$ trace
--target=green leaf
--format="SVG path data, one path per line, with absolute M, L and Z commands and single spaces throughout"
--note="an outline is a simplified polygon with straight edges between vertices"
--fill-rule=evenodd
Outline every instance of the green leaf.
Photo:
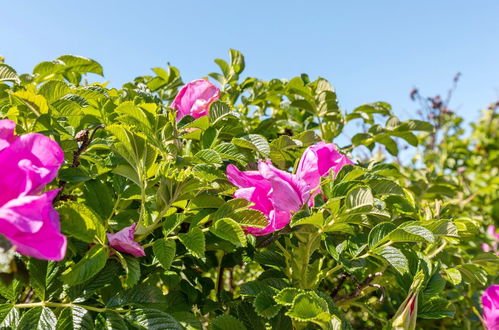
M 324 217 L 322 213 L 315 213 L 311 215 L 310 215 L 305 211 L 306 214 L 301 214 L 301 212 L 296 213 L 292 218 L 290 224 L 291 227 L 295 227 L 295 226 L 308 224 L 313 225 L 319 228 L 323 228 L 325 221 Z
M 435 239 L 432 233 L 427 229 L 421 226 L 413 225 L 409 222 L 403 224 L 389 234 L 385 239 L 395 242 L 419 242 L 426 241 L 430 243 L 434 243 Z
M 96 329 L 117 330 L 123 330 L 128 328 L 127 325 L 122 317 L 117 313 L 111 311 L 107 311 L 103 313 L 99 313 L 96 319 Z
M 301 293 L 296 296 L 290 309 L 286 314 L 287 315 L 292 318 L 299 321 L 316 321 L 319 323 L 329 322 L 331 315 L 329 314 L 329 310 L 327 302 L 316 294 L 312 292 L 307 292 L 305 293 Z
M 244 70 L 245 66 L 245 62 L 243 54 L 239 51 L 234 49 L 230 49 L 230 58 L 231 66 L 235 73 L 239 74 Z
M 170 267 L 175 257 L 176 251 L 176 244 L 174 240 L 163 238 L 164 239 L 159 239 L 154 242 L 153 247 L 153 251 L 155 256 L 158 260 L 163 268 L 167 271 Z
M 49 308 L 45 307 L 36 307 L 29 310 L 23 314 L 16 329 L 21 330 L 31 330 L 36 329 L 51 330 L 55 330 L 56 328 L 57 319 L 53 312 Z
M 289 287 L 291 288 L 286 288 L 280 291 L 278 294 L 274 296 L 274 300 L 279 304 L 287 306 L 291 306 L 294 300 L 297 295 L 303 292 L 303 291 L 296 288 Z
M 61 276 L 62 281 L 67 284 L 72 286 L 78 284 L 82 283 L 88 280 L 99 272 L 105 265 L 108 258 L 108 251 L 106 247 L 99 245 L 94 245 L 85 255 L 80 261 L 66 270 Z
M 238 147 L 235 144 L 231 143 L 222 143 L 218 145 L 217 145 L 214 150 L 217 151 L 220 156 L 224 159 L 235 161 L 239 163 L 244 166 L 248 163 L 248 158 L 246 154 L 240 151 Z
M 197 152 L 194 156 L 194 158 L 197 162 L 209 164 L 220 165 L 222 164 L 222 160 L 220 156 L 215 150 L 211 149 L 204 149 Z
M 461 273 L 458 269 L 454 268 L 446 268 L 448 269 L 444 269 L 444 271 L 447 276 L 446 276 L 448 281 L 454 285 L 459 285 L 462 281 L 462 277 Z
M 93 329 L 94 327 L 93 320 L 89 311 L 81 307 L 75 306 L 71 307 L 67 307 L 63 309 L 59 316 L 57 324 L 57 329 L 62 330 Z
M 178 321 L 173 317 L 171 315 L 159 310 L 153 309 L 134 309 L 126 316 L 129 321 L 135 326 L 139 329 L 159 329 L 180 330 L 184 329 Z
M 244 227 L 264 228 L 268 225 L 268 221 L 264 214 L 258 210 L 250 209 L 245 209 L 236 212 L 231 216 L 237 223 Z
M 125 305 L 140 306 L 147 306 L 153 304 L 164 305 L 166 300 L 165 297 L 160 289 L 146 284 L 139 284 L 130 289 L 118 291 L 116 295 L 111 298 L 107 303 L 106 306 L 112 308 L 121 306 Z
M 463 264 L 465 265 L 460 265 L 456 267 L 461 273 L 464 281 L 478 283 L 482 285 L 486 285 L 488 278 L 487 272 L 481 267 L 477 265 L 471 264 Z
M 198 178 L 207 182 L 212 182 L 218 179 L 225 179 L 225 174 L 221 171 L 212 165 L 202 164 L 198 164 L 198 165 L 193 166 L 192 171 L 196 178 Z
M 276 304 L 273 298 L 273 294 L 267 291 L 263 291 L 258 294 L 255 299 L 253 304 L 258 315 L 267 318 L 271 318 L 277 315 L 277 314 L 281 309 L 282 306 Z
M 388 234 L 392 232 L 396 227 L 395 225 L 389 222 L 382 222 L 378 224 L 370 231 L 368 238 L 369 246 L 369 247 L 373 247 L 378 245 L 378 243 L 384 240 L 384 238 L 388 236 Z
M 255 150 L 261 153 L 264 157 L 268 157 L 270 153 L 270 146 L 266 139 L 262 136 L 257 134 L 249 134 L 244 136 L 243 136 L 232 139 L 232 143 L 238 146 L 243 148 Z
M 372 251 L 382 257 L 398 271 L 399 273 L 404 274 L 409 272 L 409 262 L 406 256 L 398 249 L 394 247 L 390 246 L 382 246 Z
M 16 72 L 13 68 L 6 64 L 2 63 L 0 63 L 0 82 L 5 81 L 11 81 L 16 83 L 20 83 L 20 80 Z
M 265 323 L 265 319 L 261 317 L 255 312 L 254 308 L 251 304 L 244 302 L 238 304 L 237 309 L 238 319 L 243 322 L 248 329 L 255 330 L 266 330 Z
M 209 325 L 209 329 L 212 330 L 245 330 L 247 329 L 243 323 L 231 315 L 225 314 L 226 315 L 221 315 L 212 320 Z
M 35 292 L 39 299 L 44 301 L 48 299 L 57 289 L 60 284 L 58 283 L 57 279 L 60 270 L 59 263 L 42 260 L 34 259 L 30 259 L 28 266 L 30 278 L 30 283 Z
M 125 275 L 122 279 L 123 287 L 129 288 L 135 286 L 138 282 L 140 278 L 141 274 L 140 268 L 140 264 L 139 260 L 135 257 L 128 255 L 122 256 L 120 252 L 117 251 L 115 252 L 118 256 L 123 268 L 125 269 Z
M 223 218 L 216 221 L 210 228 L 210 232 L 219 237 L 223 239 L 228 241 L 237 246 L 246 246 L 247 242 L 246 237 L 242 229 L 238 223 L 233 220 L 229 218 Z
M 204 258 L 205 248 L 205 238 L 204 234 L 200 228 L 194 227 L 187 233 L 182 233 L 178 234 L 180 240 L 189 251 L 195 256 L 199 258 Z
M 84 204 L 73 202 L 66 202 L 56 209 L 59 211 L 61 219 L 61 224 L 62 230 L 65 234 L 73 236 L 80 240 L 88 243 L 92 243 L 97 241 L 101 242 L 105 242 L 106 236 L 106 230 L 103 225 L 103 222 L 98 215 Z
M 10 327 L 10 328 L 15 329 L 15 328 L 19 321 L 19 310 L 12 304 L 4 303 L 6 304 L 0 304 L 0 328 L 2 329 L 6 329 Z
M 370 188 L 366 187 L 359 187 L 351 190 L 348 194 L 346 200 L 346 206 L 349 212 L 357 212 L 365 210 L 369 210 L 373 207 L 374 203 L 374 199 Z
M 221 101 L 215 101 L 210 105 L 209 116 L 210 122 L 214 124 L 219 120 L 221 119 L 231 112 L 231 110 L 229 106 L 225 103 Z

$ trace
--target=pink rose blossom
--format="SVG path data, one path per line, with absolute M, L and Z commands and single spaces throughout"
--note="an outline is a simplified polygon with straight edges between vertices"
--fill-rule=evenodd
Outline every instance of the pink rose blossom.
M 66 237 L 60 233 L 59 215 L 52 206 L 52 202 L 57 194 L 57 190 L 40 193 L 46 185 L 54 179 L 64 159 L 63 151 L 56 142 L 41 134 L 33 133 L 18 136 L 14 135 L 15 123 L 9 120 L 0 120 L 0 168 L 3 174 L 0 178 L 0 234 L 4 235 L 15 246 L 17 251 L 23 254 L 37 258 L 58 261 L 64 259 L 66 248 Z
M 269 220 L 269 224 L 264 228 L 255 228 L 251 227 L 245 228 L 246 232 L 258 236 L 269 234 L 286 226 L 289 222 L 291 218 L 291 212 L 296 212 L 301 208 L 308 198 L 309 194 L 305 182 L 294 175 L 276 168 L 272 165 L 270 161 L 260 161 L 258 167 L 258 171 L 240 171 L 233 165 L 227 166 L 227 176 L 230 182 L 240 188 L 235 192 L 234 197 L 239 198 L 243 198 L 256 204 L 250 208 L 261 211 Z
M 177 110 L 177 121 L 187 115 L 191 115 L 192 117 L 197 118 L 208 115 L 210 105 L 220 97 L 220 89 L 206 79 L 200 79 L 189 82 L 179 92 L 170 106 L 172 108 Z
M 496 227 L 492 225 L 487 226 L 487 231 L 486 231 L 488 235 L 492 240 L 493 241 L 491 245 L 484 243 L 481 244 L 482 250 L 485 252 L 494 252 L 499 255 L 499 248 L 498 250 L 499 244 L 499 232 L 496 231 Z
M 353 164 L 353 162 L 344 155 L 337 151 L 333 143 L 329 143 L 320 142 L 307 148 L 301 158 L 297 170 L 296 175 L 305 181 L 308 185 L 310 190 L 317 188 L 320 184 L 321 177 L 325 177 L 331 172 L 338 173 L 342 167 L 348 164 Z M 314 197 L 320 192 L 320 188 L 314 191 L 309 201 L 309 205 L 312 206 L 314 201 Z
M 240 171 L 233 165 L 227 166 L 227 176 L 230 182 L 239 188 L 233 195 L 237 198 L 243 198 L 255 204 L 251 208 L 261 211 L 269 221 L 268 226 L 262 229 L 249 227 L 245 228 L 246 232 L 258 236 L 269 234 L 286 226 L 290 221 L 293 212 L 297 212 L 306 203 L 313 207 L 313 196 L 320 192 L 319 188 L 310 195 L 311 191 L 319 186 L 321 176 L 327 176 L 330 171 L 337 173 L 345 164 L 353 164 L 347 157 L 339 153 L 332 144 L 321 142 L 306 149 L 299 163 L 297 173 L 293 174 L 275 168 L 270 161 L 259 161 L 258 171 Z
M 492 285 L 484 291 L 482 296 L 483 314 L 483 318 L 486 326 L 488 330 L 499 330 L 499 285 Z
M 132 224 L 131 226 L 124 228 L 116 233 L 108 233 L 107 237 L 109 241 L 109 245 L 116 250 L 121 252 L 128 253 L 136 257 L 141 257 L 146 255 L 143 248 L 139 243 L 134 240 L 134 236 L 136 224 Z

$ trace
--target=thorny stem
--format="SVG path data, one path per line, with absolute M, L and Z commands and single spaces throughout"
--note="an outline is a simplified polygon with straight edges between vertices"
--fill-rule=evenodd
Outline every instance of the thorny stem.
M 378 272 L 373 274 L 369 274 L 365 280 L 361 283 L 357 285 L 355 291 L 348 295 L 344 296 L 340 296 L 335 299 L 336 302 L 340 302 L 350 300 L 356 298 L 362 294 L 364 289 L 367 287 L 371 286 L 371 282 L 377 277 L 382 275 L 382 272 Z
M 94 128 L 92 132 L 89 137 L 89 131 L 87 130 L 80 131 L 75 138 L 76 141 L 81 141 L 81 144 L 77 150 L 73 154 L 73 160 L 70 166 L 72 168 L 77 168 L 80 164 L 79 159 L 81 155 L 88 147 L 92 141 L 97 130 L 105 128 L 105 126 L 101 124 Z M 67 182 L 60 180 L 59 183 L 60 190 L 54 200 L 55 203 L 60 200 L 63 196 L 62 194 L 64 189 Z

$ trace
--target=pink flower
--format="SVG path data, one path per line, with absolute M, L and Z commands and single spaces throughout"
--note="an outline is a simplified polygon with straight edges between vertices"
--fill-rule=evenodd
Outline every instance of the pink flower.
M 296 175 L 305 181 L 308 185 L 310 190 L 317 188 L 320 184 L 321 177 L 325 177 L 332 171 L 337 174 L 342 167 L 348 164 L 353 164 L 353 162 L 344 155 L 338 152 L 333 143 L 328 143 L 320 142 L 307 148 L 301 158 L 297 170 Z M 315 195 L 320 192 L 320 188 L 314 191 L 310 199 L 309 204 L 312 207 Z
M 132 224 L 131 226 L 124 228 L 116 233 L 108 233 L 107 237 L 109 241 L 109 245 L 116 250 L 121 252 L 128 253 L 136 257 L 141 257 L 146 255 L 143 248 L 139 243 L 134 240 L 134 236 L 136 224 Z
M 483 312 L 483 318 L 488 330 L 499 330 L 499 285 L 492 285 L 484 291 L 482 296 Z
M 484 243 L 481 244 L 482 250 L 485 252 L 497 252 L 495 253 L 499 255 L 498 244 L 499 246 L 499 232 L 496 232 L 496 227 L 492 225 L 488 225 L 486 233 L 487 231 L 488 236 L 490 236 L 493 241 L 491 245 Z
M 220 90 L 214 85 L 206 79 L 201 79 L 188 82 L 179 92 L 170 106 L 172 108 L 177 110 L 177 120 L 179 120 L 185 116 L 190 115 L 195 118 L 197 118 L 208 115 L 210 105 L 220 97 Z
M 52 202 L 57 194 L 57 190 L 50 191 L 40 194 L 44 187 L 54 179 L 64 159 L 63 152 L 57 143 L 41 134 L 33 133 L 18 136 L 14 135 L 15 123 L 9 120 L 0 120 L 0 168 L 3 174 L 0 178 L 0 233 L 10 240 L 20 253 L 41 259 L 54 260 L 58 261 L 64 258 L 67 244 L 65 236 L 61 234 L 60 229 L 59 216 L 52 206 Z
M 272 165 L 270 161 L 260 161 L 258 167 L 258 171 L 240 171 L 233 165 L 227 166 L 227 176 L 230 182 L 240 188 L 234 193 L 234 197 L 239 198 L 243 198 L 256 204 L 250 208 L 261 211 L 269 220 L 269 224 L 264 228 L 255 228 L 251 227 L 245 228 L 246 232 L 258 236 L 269 234 L 286 226 L 289 222 L 292 216 L 291 212 L 295 212 L 299 210 L 310 196 L 305 182 L 294 175 L 276 168 Z

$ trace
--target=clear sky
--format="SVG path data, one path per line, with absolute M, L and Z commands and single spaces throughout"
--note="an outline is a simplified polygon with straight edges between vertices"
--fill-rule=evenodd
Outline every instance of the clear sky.
M 248 1 L 157 1 L 93 0 L 81 1 L 24 0 L 20 1 L 3 1 L 0 22 L 0 54 L 19 72 L 30 72 L 37 62 L 53 59 L 63 54 L 74 54 L 93 58 L 104 66 L 105 79 L 117 86 L 138 76 L 151 73 L 150 67 L 166 66 L 167 61 L 179 68 L 186 82 L 217 70 L 213 58 L 228 58 L 228 48 L 238 49 L 246 55 L 246 75 L 262 78 L 288 78 L 304 73 L 329 79 L 337 91 L 342 108 L 349 110 L 360 104 L 381 100 L 392 103 L 395 112 L 404 120 L 414 116 L 415 104 L 411 103 L 408 96 L 411 89 L 417 85 L 424 95 L 445 92 L 457 71 L 463 74 L 452 105 L 469 120 L 476 118 L 480 109 L 499 98 L 499 0 L 432 0 L 412 1 L 395 0 L 329 1 L 258 0 Z

